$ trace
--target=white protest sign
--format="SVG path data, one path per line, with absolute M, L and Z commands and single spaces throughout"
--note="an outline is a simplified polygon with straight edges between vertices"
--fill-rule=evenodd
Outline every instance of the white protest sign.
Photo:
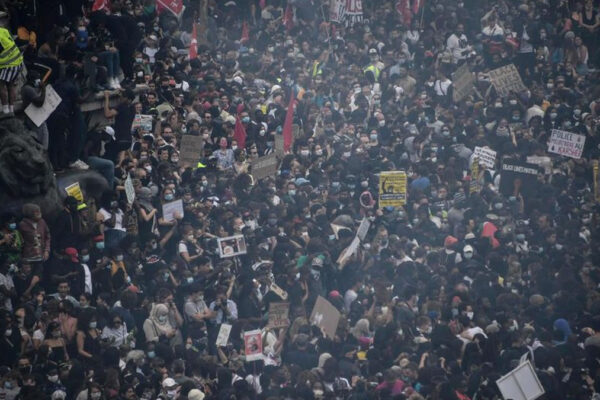
M 476 80 L 475 76 L 469 69 L 468 65 L 466 63 L 459 67 L 453 75 L 453 101 L 458 102 L 471 93 L 475 87 L 474 84 Z
M 530 362 L 528 361 L 521 364 L 507 374 L 496 381 L 496 383 L 504 399 L 519 400 L 534 400 L 542 396 L 545 392 Z
M 365 238 L 367 234 L 371 224 L 369 220 L 365 217 L 361 222 L 357 231 L 357 232 L 356 236 L 360 239 L 361 243 Z
M 135 191 L 133 185 L 132 180 L 130 175 L 128 175 L 124 183 L 124 186 L 127 199 L 129 204 L 133 203 L 135 199 Z
M 37 107 L 31 104 L 25 109 L 25 113 L 37 127 L 43 124 L 54 111 L 62 101 L 61 97 L 58 95 L 51 85 L 46 85 L 45 99 L 43 104 L 41 107 Z
M 183 203 L 181 199 L 167 203 L 163 204 L 162 208 L 163 214 L 163 219 L 167 222 L 172 222 L 175 218 L 174 213 L 179 212 L 182 218 L 184 216 L 184 212 Z
M 527 162 L 528 163 L 537 165 L 543 168 L 544 168 L 544 173 L 547 174 L 551 174 L 552 170 L 553 163 L 551 158 L 547 156 L 528 156 L 526 160 Z
M 132 130 L 133 131 L 137 128 L 141 128 L 143 131 L 148 132 L 152 132 L 152 125 L 153 117 L 152 115 L 136 114 L 132 123 L 131 131 Z
M 585 143 L 586 137 L 582 135 L 560 130 L 554 129 L 553 128 L 551 136 L 548 142 L 548 152 L 577 159 L 581 158 Z
M 481 147 L 477 146 L 474 150 L 474 156 L 479 158 L 479 163 L 485 165 L 489 169 L 494 169 L 496 156 L 496 152 L 486 147 Z
M 251 361 L 260 360 L 264 358 L 262 353 L 263 349 L 262 338 L 262 334 L 261 330 L 253 330 L 244 332 L 243 337 L 244 337 L 245 359 L 247 361 Z
M 360 242 L 359 238 L 356 235 L 353 240 L 348 247 L 345 248 L 340 254 L 340 255 L 336 261 L 339 266 L 341 270 L 345 265 L 349 258 L 355 254 L 358 249 Z
M 216 340 L 216 346 L 218 347 L 222 347 L 227 346 L 227 344 L 230 334 L 232 327 L 232 325 L 224 323 L 222 323 Z
M 218 245 L 219 254 L 221 258 L 233 257 L 236 256 L 246 254 L 247 250 L 245 241 L 245 237 L 242 235 L 236 235 L 217 239 Z

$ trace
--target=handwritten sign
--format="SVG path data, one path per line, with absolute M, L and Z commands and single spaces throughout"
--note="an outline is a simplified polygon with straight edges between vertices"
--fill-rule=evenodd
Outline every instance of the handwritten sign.
M 263 352 L 262 337 L 261 330 L 256 330 L 248 331 L 244 332 L 244 347 L 245 351 L 246 361 L 252 361 L 264 359 L 263 358 L 262 350 Z
M 175 218 L 174 213 L 179 212 L 183 218 L 184 214 L 183 201 L 180 199 L 162 205 L 163 219 L 167 222 L 172 222 Z
M 474 150 L 474 155 L 479 159 L 479 163 L 485 165 L 489 169 L 493 169 L 495 165 L 496 156 L 496 152 L 486 147 L 481 147 L 477 146 Z
M 362 219 L 361 223 L 358 228 L 356 236 L 360 239 L 361 243 L 365 238 L 367 234 L 371 224 L 369 220 L 366 217 Z
M 517 93 L 526 90 L 519 73 L 514 64 L 510 64 L 505 66 L 500 67 L 489 72 L 490 80 L 499 96 L 503 97 L 508 95 L 511 91 Z
M 407 177 L 405 171 L 388 171 L 380 173 L 379 184 L 379 207 L 384 207 L 389 206 L 400 207 L 406 204 L 407 196 Z
M 525 361 L 508 373 L 496 381 L 496 383 L 504 399 L 521 400 L 534 400 L 542 396 L 545 392 L 533 367 L 529 361 Z
M 290 323 L 289 318 L 289 303 L 283 302 L 272 302 L 269 304 L 268 325 L 271 328 L 280 328 L 289 326 Z
M 130 175 L 128 175 L 124 183 L 124 187 L 127 199 L 129 204 L 133 203 L 135 199 L 135 191 L 133 185 L 132 180 Z
M 54 111 L 62 101 L 61 97 L 58 95 L 51 85 L 47 85 L 45 91 L 45 99 L 43 104 L 41 107 L 37 107 L 31 104 L 25 109 L 25 113 L 37 127 L 43 124 Z
M 264 156 L 252 161 L 251 168 L 251 172 L 253 177 L 257 180 L 263 179 L 263 178 L 275 176 L 279 162 L 275 153 L 271 153 L 271 154 Z
M 453 75 L 453 101 L 458 102 L 467 96 L 472 92 L 474 88 L 474 84 L 476 80 L 474 75 L 469 69 L 468 64 L 464 64 L 460 67 L 459 67 Z
M 181 139 L 179 165 L 181 166 L 186 165 L 196 167 L 197 163 L 201 159 L 203 155 L 204 143 L 202 137 L 193 135 L 183 135 Z
M 310 318 L 310 323 L 317 326 L 322 329 L 327 337 L 334 339 L 341 314 L 331 303 L 321 296 L 318 296 L 312 311 Z
M 577 134 L 561 130 L 553 129 L 548 144 L 548 152 L 577 159 L 581 158 L 583 151 L 586 139 L 584 135 Z
M 232 325 L 224 323 L 222 323 L 216 340 L 216 346 L 218 347 L 222 347 L 227 346 L 228 341 L 232 327 Z

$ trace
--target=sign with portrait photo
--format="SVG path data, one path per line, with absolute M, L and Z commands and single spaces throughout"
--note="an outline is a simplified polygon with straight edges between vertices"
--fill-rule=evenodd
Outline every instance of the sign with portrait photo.
M 219 254 L 221 258 L 226 258 L 246 254 L 247 250 L 245 239 L 244 235 L 235 235 L 229 237 L 219 238 L 217 239 L 218 245 Z

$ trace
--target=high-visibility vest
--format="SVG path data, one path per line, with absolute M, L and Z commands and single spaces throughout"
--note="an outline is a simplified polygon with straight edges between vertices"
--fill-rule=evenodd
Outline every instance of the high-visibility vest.
M 23 57 L 19 49 L 13 39 L 9 31 L 4 28 L 0 28 L 0 44 L 3 49 L 0 53 L 0 69 L 18 66 L 23 62 Z
M 376 82 L 378 81 L 379 77 L 381 71 L 374 65 L 372 64 L 365 68 L 363 72 L 366 74 L 366 72 L 371 71 L 372 71 L 373 74 Z

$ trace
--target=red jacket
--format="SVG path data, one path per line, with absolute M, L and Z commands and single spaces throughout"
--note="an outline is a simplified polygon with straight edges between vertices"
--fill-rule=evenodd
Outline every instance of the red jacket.
M 22 256 L 25 261 L 43 261 L 44 253 L 46 252 L 50 253 L 50 241 L 51 239 L 50 232 L 47 225 L 43 219 L 41 219 L 36 222 L 28 218 L 24 218 L 19 225 L 19 229 L 24 241 L 22 252 Z

